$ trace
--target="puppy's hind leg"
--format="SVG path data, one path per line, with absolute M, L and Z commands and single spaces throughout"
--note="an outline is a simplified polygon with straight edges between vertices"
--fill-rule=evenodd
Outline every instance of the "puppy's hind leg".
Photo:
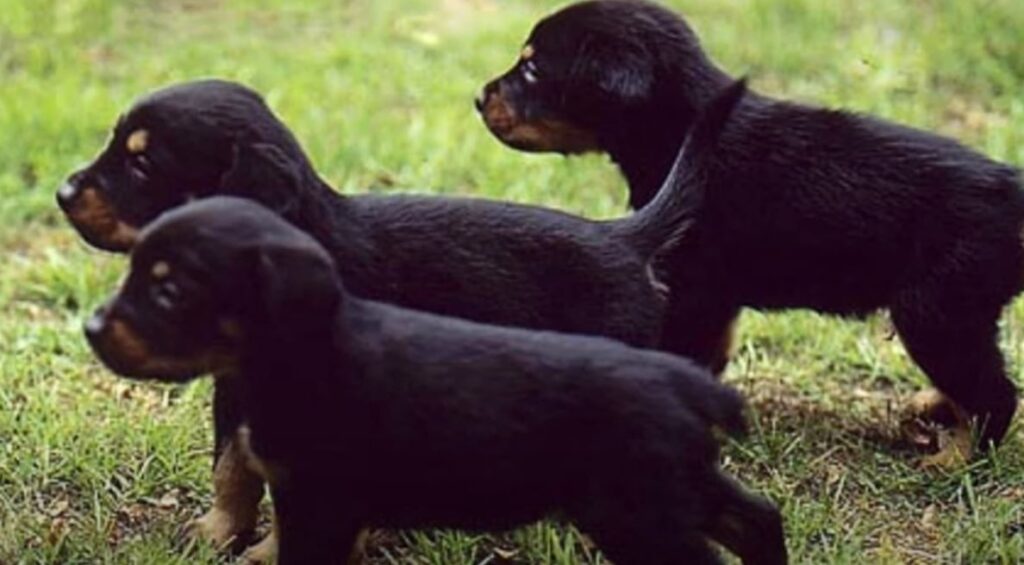
M 781 514 L 771 503 L 764 499 L 748 493 L 734 481 L 718 472 L 712 483 L 700 491 L 708 497 L 706 505 L 716 510 L 708 525 L 703 528 L 706 534 L 741 559 L 743 565 L 784 565 L 788 560 Z
M 572 513 L 577 527 L 592 539 L 607 558 L 617 565 L 719 565 L 721 561 L 716 552 L 712 549 L 703 535 L 694 528 L 693 507 L 685 501 L 677 508 L 670 508 L 672 496 L 630 501 L 628 496 L 610 496 L 606 493 L 595 495 L 582 513 Z
M 732 351 L 734 325 L 739 313 L 739 307 L 719 302 L 709 298 L 704 291 L 682 288 L 678 291 L 673 286 L 669 309 L 662 334 L 660 349 L 692 359 L 698 364 L 707 368 L 717 375 L 724 371 Z
M 977 312 L 965 313 L 963 306 L 956 303 L 944 311 L 944 303 L 938 300 L 928 309 L 910 307 L 920 303 L 921 296 L 919 292 L 910 305 L 899 304 L 893 307 L 892 312 L 897 331 L 909 354 L 939 390 L 945 396 L 974 420 L 979 432 L 981 447 L 998 444 L 1007 431 L 1017 406 L 1017 389 L 1006 375 L 1003 358 L 997 344 L 997 329 L 998 310 L 989 313 Z

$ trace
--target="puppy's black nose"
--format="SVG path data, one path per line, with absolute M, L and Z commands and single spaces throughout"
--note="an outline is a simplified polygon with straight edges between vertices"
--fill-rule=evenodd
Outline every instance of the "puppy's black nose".
M 70 182 L 65 182 L 58 188 L 56 195 L 57 202 L 60 207 L 66 211 L 78 196 L 78 188 Z

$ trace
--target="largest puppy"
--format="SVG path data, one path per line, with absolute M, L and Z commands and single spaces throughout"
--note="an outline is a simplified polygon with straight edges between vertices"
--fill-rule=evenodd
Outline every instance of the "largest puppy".
M 1005 435 L 1017 405 L 1015 387 L 1007 377 L 997 342 L 997 322 L 1005 305 L 1021 290 L 1024 270 L 1021 236 L 1024 202 L 1017 169 L 994 162 L 952 140 L 864 116 L 788 103 L 751 93 L 736 111 L 707 170 L 707 194 L 700 221 L 671 255 L 669 283 L 673 291 L 663 346 L 720 370 L 726 362 L 730 327 L 742 306 L 766 309 L 807 308 L 826 313 L 858 317 L 888 307 L 897 331 L 912 357 L 942 393 L 983 426 L 982 442 L 997 442 Z M 539 22 L 530 34 L 515 67 L 486 86 L 477 104 L 492 132 L 513 148 L 532 151 L 607 151 L 628 178 L 631 205 L 642 210 L 650 203 L 661 175 L 670 167 L 675 150 L 702 105 L 732 79 L 704 54 L 692 29 L 676 14 L 647 2 L 604 0 L 575 4 Z
M 640 214 L 620 220 L 595 222 L 541 208 L 469 199 L 418 197 L 344 197 L 334 192 L 314 171 L 296 140 L 256 93 L 239 85 L 220 81 L 204 81 L 167 88 L 142 99 L 117 123 L 111 142 L 93 163 L 72 175 L 57 197 L 64 211 L 88 242 L 104 249 L 124 250 L 132 244 L 136 230 L 162 211 L 194 198 L 217 194 L 233 194 L 261 202 L 313 236 L 330 251 L 351 290 L 361 296 L 430 312 L 497 324 L 606 336 L 639 346 L 657 345 L 664 304 L 663 289 L 655 278 L 653 262 L 658 252 L 682 234 L 701 198 L 698 176 L 671 176 L 657 201 Z M 195 524 L 199 531 L 220 546 L 254 528 L 263 483 L 241 464 L 232 438 L 242 418 L 234 379 L 217 379 L 214 406 L 216 452 L 214 508 Z M 738 82 L 709 108 L 706 121 L 681 154 L 680 170 L 696 171 L 745 88 Z

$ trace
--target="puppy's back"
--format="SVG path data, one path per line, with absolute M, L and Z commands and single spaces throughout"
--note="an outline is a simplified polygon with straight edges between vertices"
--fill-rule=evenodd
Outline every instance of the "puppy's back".
M 371 335 L 365 335 L 356 355 L 367 356 L 361 366 L 380 368 L 372 378 L 405 379 L 408 386 L 457 390 L 464 398 L 476 398 L 499 411 L 501 403 L 529 396 L 529 402 L 555 404 L 561 409 L 608 410 L 628 421 L 629 411 L 648 412 L 657 417 L 679 410 L 691 414 L 697 428 L 718 427 L 735 434 L 744 431 L 743 402 L 739 394 L 716 381 L 711 374 L 688 360 L 660 352 L 636 348 L 605 338 L 495 326 L 408 310 L 376 302 L 359 301 L 359 326 L 376 328 Z

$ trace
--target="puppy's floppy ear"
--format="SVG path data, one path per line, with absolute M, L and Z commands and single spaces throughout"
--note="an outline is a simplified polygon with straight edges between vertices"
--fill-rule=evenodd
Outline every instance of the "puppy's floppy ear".
M 252 283 L 256 291 L 256 302 L 252 314 L 267 330 L 297 337 L 303 333 L 303 328 L 314 328 L 324 323 L 331 324 L 341 303 L 343 290 L 333 262 L 324 250 L 312 243 L 300 246 L 275 243 L 254 246 L 251 258 L 255 273 Z
M 592 39 L 583 46 L 581 55 L 578 59 L 583 66 L 575 73 L 581 79 L 597 86 L 600 91 L 618 101 L 628 104 L 639 102 L 648 96 L 654 85 L 654 64 L 641 45 L 614 45 Z
M 220 194 L 244 197 L 257 201 L 279 214 L 284 215 L 291 211 L 297 206 L 300 192 L 303 188 L 303 173 L 301 165 L 289 157 L 280 149 L 274 145 L 263 143 L 236 143 L 233 147 L 233 161 L 229 170 L 221 177 Z

